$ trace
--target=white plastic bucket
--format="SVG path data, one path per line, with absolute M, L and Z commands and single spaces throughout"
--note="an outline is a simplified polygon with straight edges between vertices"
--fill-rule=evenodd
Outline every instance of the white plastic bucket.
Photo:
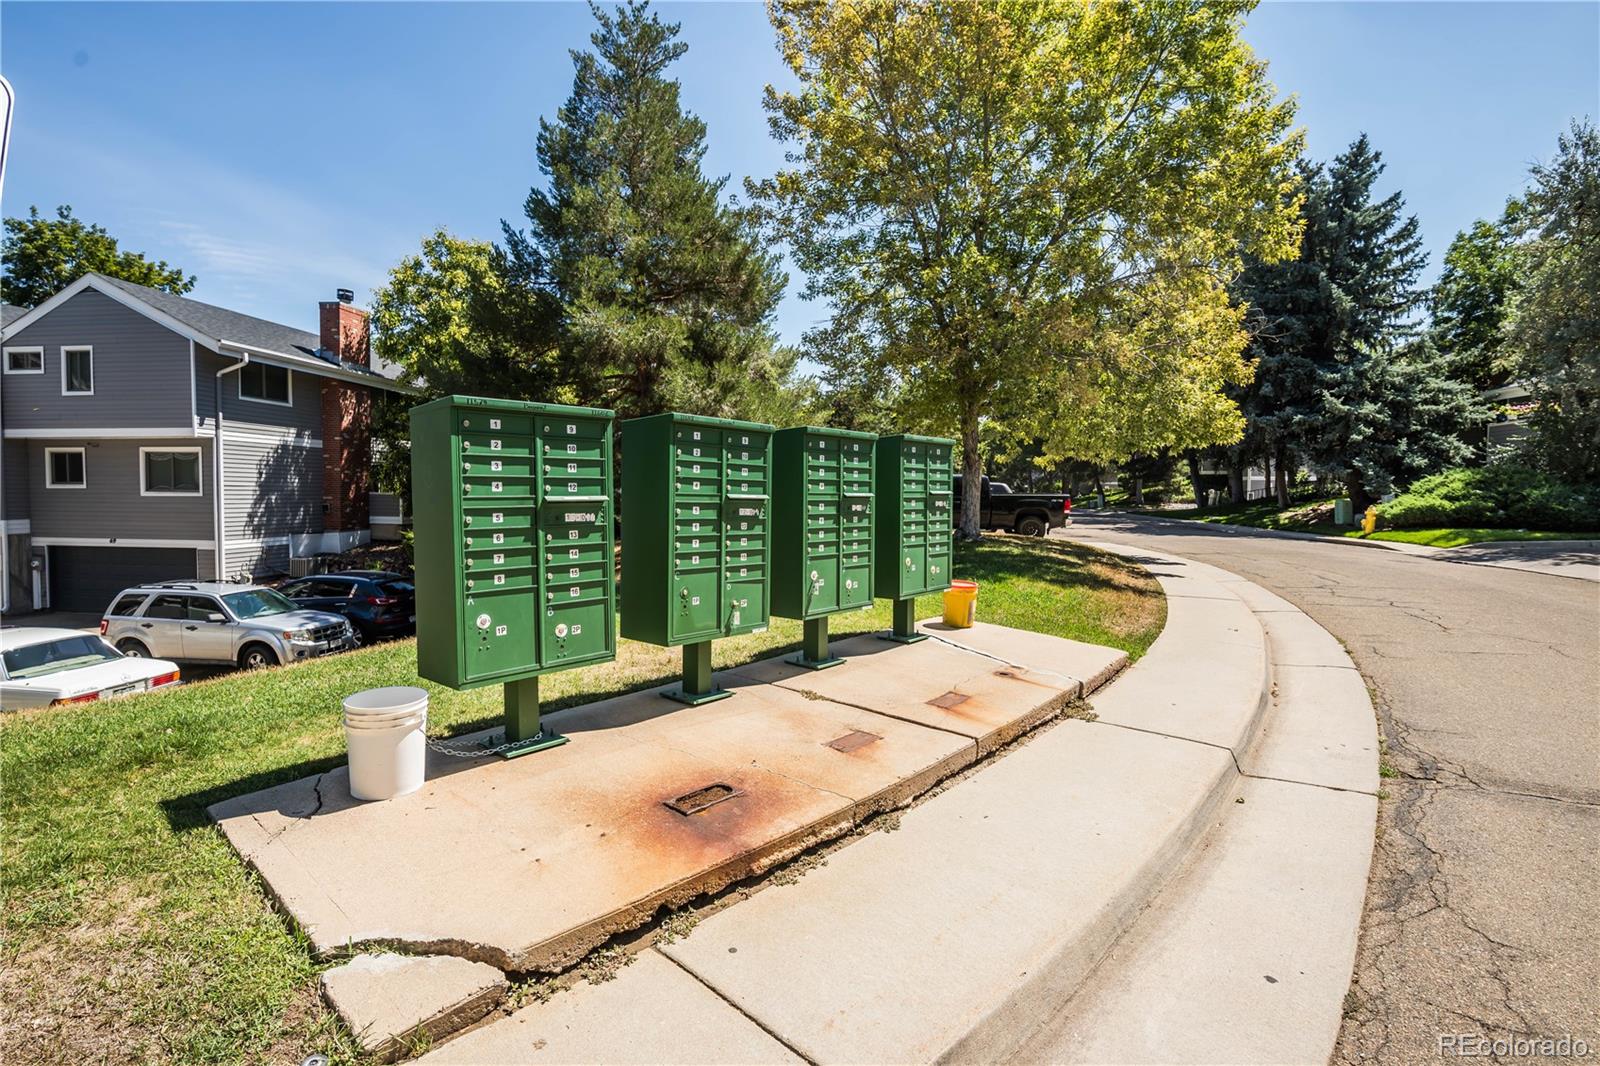
M 417 687 L 395 686 L 358 692 L 344 700 L 344 720 L 349 760 L 349 785 L 353 798 L 369 801 L 386 800 L 418 791 L 425 779 L 426 749 L 425 730 L 428 700 L 426 691 Z

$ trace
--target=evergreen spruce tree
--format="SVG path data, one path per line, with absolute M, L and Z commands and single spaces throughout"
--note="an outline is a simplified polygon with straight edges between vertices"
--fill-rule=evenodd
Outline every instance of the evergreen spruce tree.
M 1241 278 L 1238 293 L 1250 302 L 1258 363 L 1255 383 L 1244 400 L 1253 436 L 1267 448 L 1276 466 L 1286 469 L 1285 459 L 1296 460 L 1343 483 L 1359 511 L 1377 494 L 1468 456 L 1459 435 L 1475 414 L 1470 386 L 1449 378 L 1437 353 L 1421 338 L 1418 315 L 1427 294 L 1416 283 L 1426 263 L 1415 217 L 1405 215 L 1400 192 L 1375 201 L 1372 188 L 1384 167 L 1364 134 L 1326 168 L 1302 168 L 1305 228 L 1298 260 L 1249 268 Z
M 674 407 L 708 413 L 731 414 L 740 392 L 754 384 L 769 389 L 792 373 L 795 353 L 778 347 L 769 324 L 785 282 L 774 257 L 759 249 L 748 213 L 720 202 L 726 178 L 708 179 L 701 171 L 706 125 L 679 105 L 679 84 L 665 73 L 688 47 L 677 40 L 679 25 L 661 22 L 644 3 L 631 3 L 611 15 L 592 5 L 599 26 L 591 36 L 593 51 L 574 53 L 574 89 L 554 122 L 542 121 L 536 151 L 549 188 L 533 188 L 525 203 L 528 233 L 504 224 L 509 275 L 517 283 L 554 292 L 561 305 L 560 345 L 566 381 L 577 400 L 614 408 L 625 418 Z

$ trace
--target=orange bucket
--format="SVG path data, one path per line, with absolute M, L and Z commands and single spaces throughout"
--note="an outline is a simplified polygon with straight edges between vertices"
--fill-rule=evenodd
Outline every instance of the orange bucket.
M 978 585 L 975 581 L 953 580 L 943 596 L 943 622 L 953 628 L 971 628 L 975 621 L 975 607 L 978 589 Z

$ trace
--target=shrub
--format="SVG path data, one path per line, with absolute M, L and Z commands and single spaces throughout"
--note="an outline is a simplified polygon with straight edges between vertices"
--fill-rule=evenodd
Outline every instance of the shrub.
M 1540 472 L 1510 464 L 1496 464 L 1482 468 L 1457 468 L 1417 480 L 1405 493 L 1379 507 L 1379 524 L 1384 528 L 1472 527 L 1577 530 L 1600 529 L 1600 489 L 1578 487 L 1561 483 Z

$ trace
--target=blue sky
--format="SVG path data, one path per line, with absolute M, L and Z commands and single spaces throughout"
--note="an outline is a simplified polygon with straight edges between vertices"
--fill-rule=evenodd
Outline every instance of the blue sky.
M 6 216 L 71 202 L 78 216 L 107 226 L 126 245 L 199 274 L 195 297 L 311 329 L 317 301 L 348 285 L 363 299 L 429 229 L 442 225 L 461 235 L 497 239 L 500 218 L 521 219 L 521 202 L 538 175 L 533 149 L 538 117 L 552 114 L 571 89 L 570 48 L 586 46 L 592 17 L 573 3 L 399 4 L 37 3 L 8 0 L 0 8 L 0 66 L 19 97 L 3 206 Z M 1600 116 L 1600 3 L 1278 3 L 1266 3 L 1251 16 L 1245 32 L 1281 93 L 1296 95 L 1312 155 L 1326 159 L 1365 129 L 1387 161 L 1386 188 L 1400 187 L 1420 219 L 1435 273 L 1449 239 L 1478 216 L 1492 216 L 1524 183 L 1529 162 L 1551 155 L 1557 134 L 1574 116 Z M 769 138 L 759 99 L 765 83 L 787 83 L 762 6 L 755 3 L 661 4 L 664 15 L 680 22 L 690 50 L 677 69 L 685 103 L 709 124 L 708 172 L 742 177 L 769 173 L 782 163 L 782 148 Z M 793 278 L 777 326 L 791 342 L 825 312 L 798 299 L 801 279 Z

